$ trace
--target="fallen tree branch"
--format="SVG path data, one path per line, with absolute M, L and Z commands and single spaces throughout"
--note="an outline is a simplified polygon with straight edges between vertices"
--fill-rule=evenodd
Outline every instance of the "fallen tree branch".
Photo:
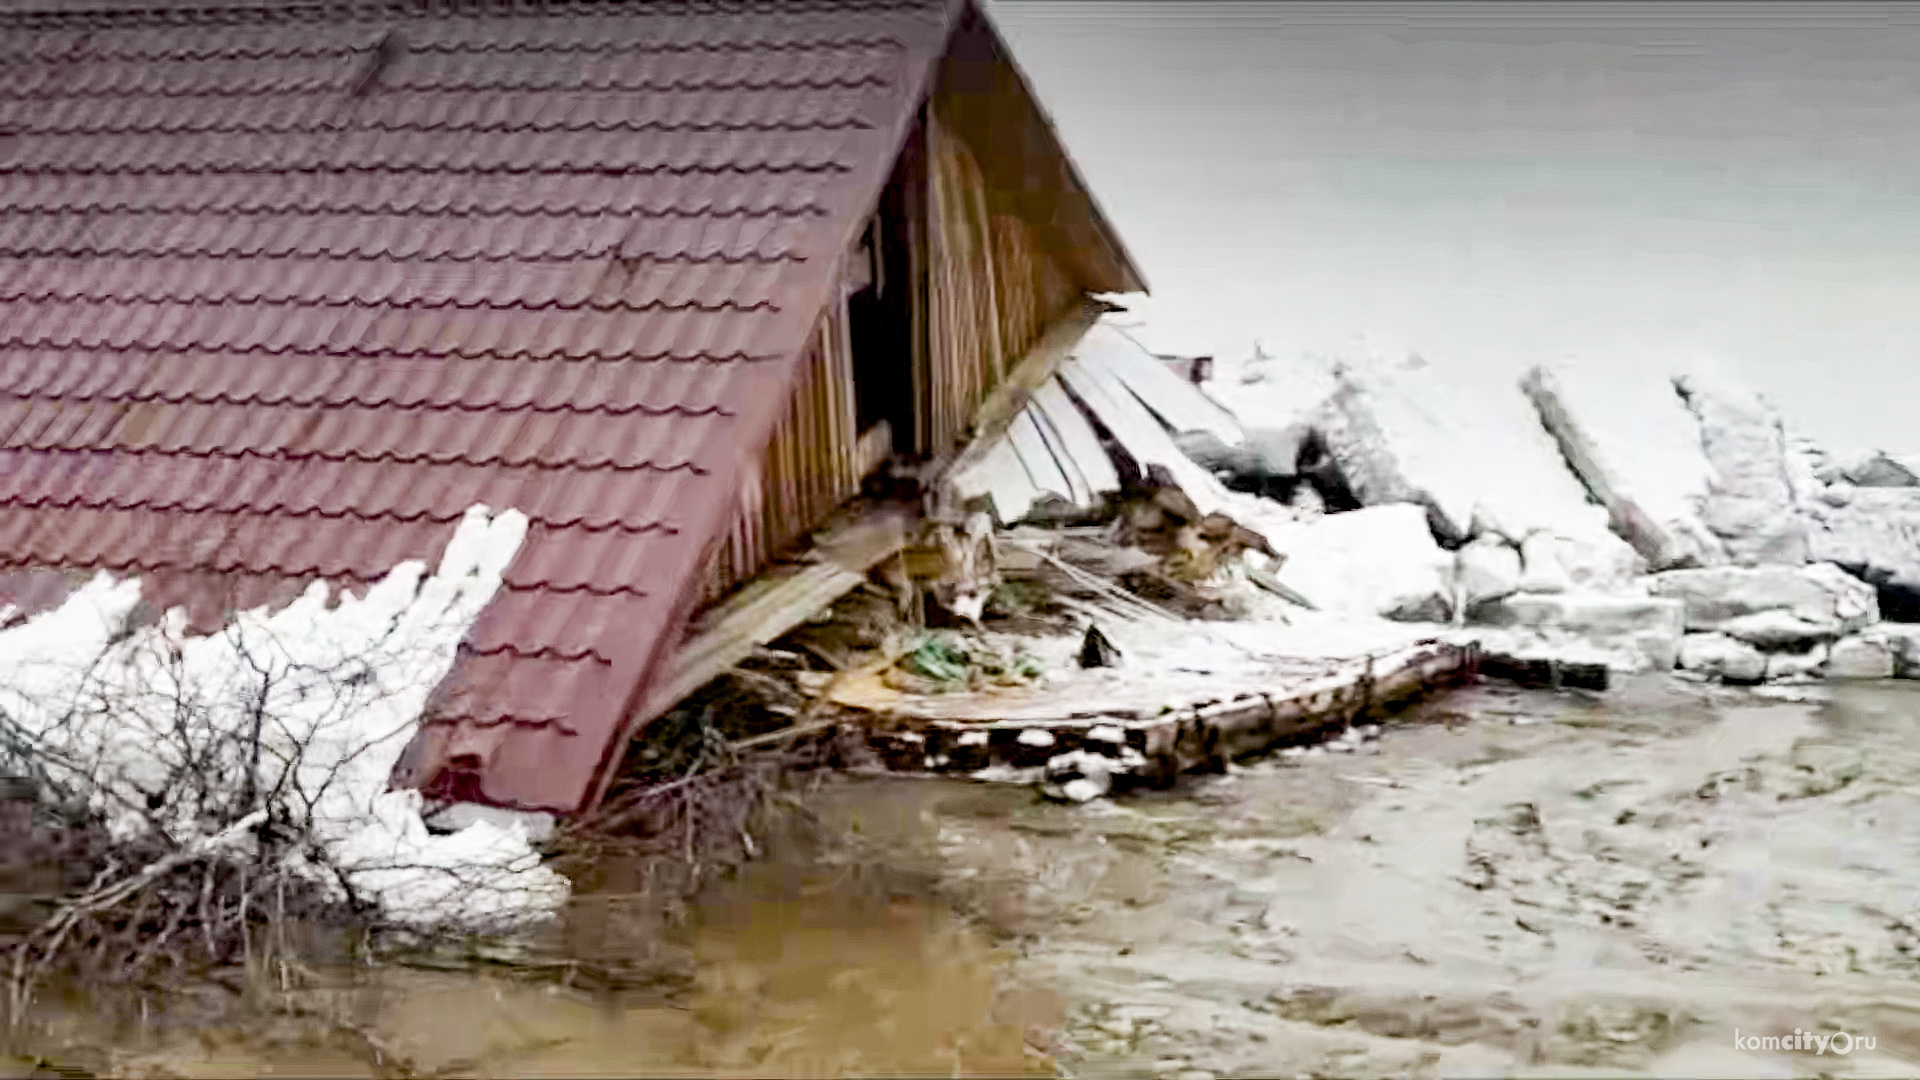
M 114 884 L 96 888 L 66 903 L 25 942 L 16 947 L 9 993 L 9 1023 L 16 1025 L 22 1021 L 31 990 L 71 931 L 87 915 L 109 908 L 127 899 L 163 876 L 182 866 L 206 857 L 232 841 L 250 832 L 266 821 L 268 813 L 262 808 L 249 814 L 222 830 L 156 861 L 130 876 Z M 28 958 L 35 949 L 35 938 L 45 942 L 38 959 L 29 969 Z
M 62 908 L 49 924 L 58 923 L 64 915 L 69 922 L 85 914 L 117 903 L 154 880 L 180 866 L 203 857 L 264 823 L 267 817 L 267 810 L 261 809 L 247 815 L 226 828 L 150 865 L 124 881 L 80 898 Z

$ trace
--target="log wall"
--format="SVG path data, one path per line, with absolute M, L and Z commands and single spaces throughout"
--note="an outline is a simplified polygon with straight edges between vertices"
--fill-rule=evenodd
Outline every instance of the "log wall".
M 708 604 L 763 568 L 775 554 L 801 538 L 860 490 L 854 388 L 843 291 L 837 291 L 838 302 L 821 319 L 804 350 L 794 393 L 762 459 L 743 477 L 733 526 L 712 559 L 700 602 Z
M 1077 304 L 1084 291 L 1040 241 L 1037 231 L 1013 209 L 1006 194 L 992 190 L 980 168 L 977 149 L 956 133 L 942 98 L 936 96 L 923 127 L 928 164 L 924 237 L 926 360 L 916 394 L 918 451 L 937 456 L 964 441 L 978 408 L 1051 323 Z
M 995 191 L 980 167 L 977 148 L 956 133 L 938 96 L 933 99 L 908 150 L 906 210 L 915 301 L 912 364 L 914 443 L 899 450 L 939 457 L 964 444 L 980 406 L 1052 323 L 1079 305 L 1085 291 L 1021 215 L 1009 193 Z M 742 483 L 734 524 L 714 556 L 702 588 L 701 604 L 711 603 L 757 572 L 860 490 L 856 397 L 844 287 L 807 344 L 795 394 L 764 456 Z

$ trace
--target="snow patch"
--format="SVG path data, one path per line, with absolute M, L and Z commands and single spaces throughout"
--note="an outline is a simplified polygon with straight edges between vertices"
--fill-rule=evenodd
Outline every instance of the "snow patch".
M 542 865 L 525 820 L 473 818 L 451 835 L 429 832 L 418 791 L 388 791 L 389 778 L 433 690 L 453 665 L 457 646 L 494 594 L 528 527 L 524 514 L 475 506 L 461 519 L 433 575 L 419 559 L 402 562 L 358 598 L 316 582 L 284 609 L 240 611 L 219 634 L 190 636 L 184 611 L 167 611 L 153 626 L 131 626 L 142 585 L 101 573 L 57 609 L 0 633 L 0 707 L 16 733 L 32 739 L 55 787 L 84 796 L 117 836 L 158 828 L 179 844 L 193 843 L 219 827 L 166 786 L 188 766 L 187 755 L 214 747 L 217 758 L 192 767 L 242 793 L 251 778 L 262 792 L 282 791 L 279 802 L 350 887 L 392 921 L 419 926 L 498 927 L 548 915 L 567 897 L 567 881 Z M 324 865 L 298 866 L 323 888 L 345 891 Z M 257 722 L 262 755 L 242 758 L 243 734 Z
M 1278 515 L 1244 523 L 1263 532 L 1276 550 L 1286 555 L 1278 576 L 1282 582 L 1301 593 L 1320 610 L 1362 618 L 1392 616 L 1439 621 L 1446 619 L 1454 559 L 1433 540 L 1424 509 L 1410 504 L 1395 504 L 1300 520 Z
M 1551 392 L 1586 441 L 1617 497 L 1669 533 L 1681 550 L 1694 552 L 1707 563 L 1722 561 L 1725 552 L 1705 523 L 1706 502 L 1716 475 L 1704 449 L 1699 424 L 1671 380 L 1624 378 L 1615 365 L 1568 358 L 1546 369 Z

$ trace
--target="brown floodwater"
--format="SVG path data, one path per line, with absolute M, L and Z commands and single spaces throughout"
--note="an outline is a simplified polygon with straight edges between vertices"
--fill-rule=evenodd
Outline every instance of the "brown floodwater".
M 1805 703 L 1646 678 L 1603 696 L 1476 687 L 1414 709 L 1350 751 L 1276 755 L 1174 789 L 1074 807 L 1047 802 L 1028 789 L 944 780 L 840 776 L 810 798 L 835 846 L 774 848 L 745 874 L 710 887 L 685 921 L 664 934 L 622 928 L 619 890 L 583 894 L 561 939 L 582 960 L 654 948 L 685 977 L 616 992 L 470 970 L 367 969 L 338 998 L 356 1037 L 264 1022 L 229 1031 L 100 1030 L 84 1006 L 52 1010 L 35 1050 L 65 1068 L 120 1075 L 684 1076 L 1055 1075 L 1181 1078 L 1234 1075 L 1913 1075 L 1920 1049 L 1920 685 L 1840 685 Z M 1753 1049 L 1740 1040 L 1795 1031 L 1873 1037 L 1873 1049 Z

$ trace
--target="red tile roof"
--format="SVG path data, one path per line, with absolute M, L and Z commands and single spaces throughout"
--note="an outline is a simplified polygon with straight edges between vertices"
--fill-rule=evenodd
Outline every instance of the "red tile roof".
M 512 806 L 573 810 L 587 797 L 634 693 L 683 625 L 701 551 L 724 523 L 742 456 L 765 444 L 804 336 L 825 302 L 833 265 L 881 187 L 958 11 L 948 0 L 793 0 L 697 3 L 446 0 L 377 3 L 154 0 L 0 0 L 0 565 L 14 599 L 45 605 L 47 570 L 105 569 L 142 576 L 155 604 L 187 603 L 200 618 L 289 596 L 306 579 L 367 582 L 406 558 L 435 559 L 469 505 L 518 508 L 532 520 L 527 540 L 445 686 L 408 766 L 415 781 L 450 760 L 475 767 L 460 794 Z

